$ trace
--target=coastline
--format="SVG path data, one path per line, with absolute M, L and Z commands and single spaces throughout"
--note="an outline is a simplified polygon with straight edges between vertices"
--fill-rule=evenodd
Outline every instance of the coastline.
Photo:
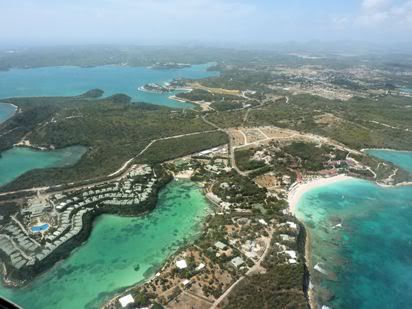
M 14 107 L 16 113 L 18 111 L 19 107 L 16 105 L 12 103 L 4 102 L 0 102 L 0 104 L 3 104 L 12 105 L 10 106 Z
M 138 208 L 131 206 L 128 208 L 124 207 L 121 211 L 110 206 L 103 208 L 96 208 L 89 213 L 84 215 L 83 220 L 83 227 L 81 231 L 70 240 L 64 243 L 56 249 L 47 257 L 39 263 L 28 268 L 21 270 L 11 269 L 11 277 L 9 266 L 4 262 L 2 262 L 4 269 L 0 279 L 0 284 L 7 288 L 21 288 L 29 284 L 36 278 L 49 271 L 64 259 L 66 259 L 87 242 L 90 236 L 96 220 L 102 215 L 113 215 L 123 217 L 141 217 L 153 211 L 158 205 L 158 200 L 159 192 L 174 179 L 171 175 L 166 173 L 159 181 L 152 193 L 147 200 L 141 203 Z
M 19 111 L 19 107 L 16 105 L 11 103 L 0 101 L 0 105 L 8 105 L 15 109 L 14 110 L 9 117 L 4 120 L 5 121 L 0 121 L 0 123 L 2 123 L 10 119 L 16 115 Z
M 369 150 L 380 150 L 384 151 L 401 152 L 407 152 L 411 153 L 412 151 L 412 150 L 400 150 L 389 148 L 364 148 L 360 150 L 363 153 L 367 152 Z
M 305 193 L 316 188 L 327 185 L 336 183 L 342 181 L 349 180 L 353 180 L 360 179 L 342 174 L 337 176 L 329 177 L 315 177 L 312 179 L 302 183 L 293 183 L 288 192 L 288 209 L 290 214 L 296 217 L 296 213 L 299 202 Z M 310 280 L 310 275 L 313 268 L 311 257 L 311 238 L 310 231 L 306 229 L 305 248 L 305 260 L 306 266 L 309 272 L 309 277 L 308 300 L 310 308 L 312 309 L 319 308 L 315 298 L 314 288 Z M 384 184 L 374 181 L 375 184 L 383 188 L 392 188 L 406 186 L 411 186 L 412 182 L 404 182 L 392 185 L 388 185 Z
M 289 212 L 293 215 L 295 215 L 297 206 L 300 200 L 304 194 L 308 191 L 321 186 L 327 185 L 346 180 L 356 179 L 350 176 L 342 175 L 344 174 L 326 178 L 324 177 L 318 177 L 306 182 L 300 183 L 294 183 L 290 188 L 288 194 Z
M 310 180 L 306 182 L 300 183 L 294 183 L 290 188 L 288 193 L 288 197 L 289 211 L 292 215 L 296 217 L 296 210 L 299 202 L 305 193 L 315 188 L 327 185 L 346 180 L 354 179 L 356 178 L 348 176 L 344 174 L 326 178 L 324 177 L 317 177 Z M 309 272 L 308 300 L 309 306 L 312 309 L 318 308 L 316 301 L 314 291 L 310 279 L 312 267 L 311 252 L 311 238 L 310 231 L 305 228 L 306 232 L 305 243 L 305 263 L 307 268 Z
M 212 207 L 207 209 L 207 213 L 203 220 L 198 223 L 198 231 L 191 235 L 191 239 L 188 240 L 174 252 L 171 252 L 165 259 L 148 277 L 127 287 L 119 289 L 120 290 L 110 292 L 110 296 L 99 306 L 103 309 L 108 309 L 116 303 L 121 296 L 143 286 L 148 283 L 155 279 L 161 272 L 165 270 L 170 263 L 184 251 L 195 244 L 198 239 L 206 232 L 206 224 L 207 222 L 213 214 L 213 209 L 214 205 L 207 197 L 199 182 L 195 181 L 191 181 L 190 178 L 184 177 L 179 177 L 177 173 L 177 175 L 173 175 L 173 181 L 190 181 L 194 183 L 201 191 L 207 205 L 207 206 Z
M 307 228 L 306 230 L 305 247 L 305 260 L 308 273 L 309 271 L 309 276 L 308 295 L 308 300 L 310 308 L 313 309 L 317 308 L 317 304 L 315 299 L 314 290 L 312 284 L 310 280 L 310 269 L 312 268 L 311 251 L 312 250 L 311 245 L 311 238 L 310 233 Z
M 202 110 L 203 111 L 208 111 L 211 109 L 210 106 L 210 102 L 202 102 L 185 99 L 180 98 L 175 95 L 174 95 L 167 97 L 170 99 L 181 103 L 185 103 L 192 104 L 196 106 L 199 106 Z

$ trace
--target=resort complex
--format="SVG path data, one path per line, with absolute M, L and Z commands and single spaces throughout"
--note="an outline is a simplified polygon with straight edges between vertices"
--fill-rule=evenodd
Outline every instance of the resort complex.
M 146 165 L 135 165 L 122 177 L 114 181 L 102 183 L 77 189 L 67 190 L 51 194 L 38 192 L 37 196 L 28 200 L 19 213 L 11 217 L 11 221 L 2 227 L 0 237 L 2 245 L 0 249 L 11 267 L 6 271 L 13 276 L 13 269 L 18 271 L 27 272 L 24 268 L 42 268 L 37 264 L 44 265 L 44 260 L 53 255 L 59 248 L 76 239 L 85 229 L 83 225 L 84 217 L 89 213 L 93 214 L 106 211 L 112 207 L 117 207 L 116 212 L 135 213 L 143 212 L 142 204 L 148 201 L 149 197 L 156 193 L 157 176 L 154 170 Z M 52 260 L 57 261 L 59 257 L 54 256 Z M 89 227 L 92 222 L 86 222 Z M 51 262 L 46 260 L 50 267 Z

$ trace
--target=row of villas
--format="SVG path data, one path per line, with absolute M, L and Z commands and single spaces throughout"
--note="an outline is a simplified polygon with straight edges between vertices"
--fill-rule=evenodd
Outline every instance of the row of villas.
M 43 240 L 41 244 L 34 239 L 17 220 L 10 222 L 0 230 L 0 250 L 4 252 L 10 259 L 11 264 L 15 269 L 20 269 L 24 266 L 31 266 L 38 262 L 43 260 L 53 252 L 57 248 L 80 233 L 83 227 L 83 216 L 101 205 L 123 206 L 121 205 L 136 205 L 148 199 L 153 190 L 153 187 L 157 180 L 156 175 L 150 166 L 144 165 L 132 167 L 131 171 L 123 178 L 119 181 L 98 186 L 86 188 L 73 193 L 63 194 L 56 194 L 50 197 L 47 202 L 54 206 L 55 204 L 55 210 L 52 215 L 57 216 L 58 225 L 43 233 Z M 31 216 L 24 209 L 22 213 Z M 45 207 L 45 209 L 50 209 L 50 207 Z

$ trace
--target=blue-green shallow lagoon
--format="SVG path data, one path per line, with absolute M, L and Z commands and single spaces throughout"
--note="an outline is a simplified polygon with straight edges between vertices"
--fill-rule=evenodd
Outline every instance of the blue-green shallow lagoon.
M 195 65 L 189 68 L 164 70 L 158 70 L 141 67 L 115 66 L 101 66 L 89 68 L 67 66 L 24 69 L 12 69 L 8 71 L 0 71 L 0 98 L 36 96 L 69 96 L 78 95 L 91 89 L 98 88 L 105 91 L 105 96 L 121 93 L 129 95 L 135 101 L 139 101 L 172 107 L 192 107 L 192 105 L 175 101 L 167 98 L 175 93 L 156 94 L 138 91 L 138 87 L 150 83 L 160 83 L 169 82 L 177 78 L 199 79 L 218 75 L 218 73 L 207 70 L 210 64 L 204 64 L 200 65 Z
M 306 226 L 310 235 L 311 251 L 311 280 L 315 287 L 315 294 L 320 305 L 326 304 L 333 308 L 410 308 L 412 301 L 412 223 L 412 187 L 384 188 L 368 181 L 353 179 L 316 188 L 304 194 L 298 205 L 297 216 Z M 326 275 L 312 269 L 318 263 L 321 268 L 327 271 Z M 408 165 L 412 166 L 412 159 Z M 331 300 L 326 300 L 333 296 Z
M 87 150 L 87 148 L 82 146 L 73 146 L 57 150 L 43 151 L 33 150 L 33 149 L 22 147 L 15 147 L 1 153 L 0 158 L 0 186 L 7 184 L 26 172 L 35 169 L 42 168 L 59 167 L 70 166 L 76 163 Z
M 208 212 L 208 205 L 199 187 L 192 182 L 184 181 L 173 182 L 167 185 L 160 193 L 157 208 L 149 214 L 142 217 L 132 218 L 105 215 L 97 219 L 90 238 L 85 244 L 78 249 L 67 259 L 58 264 L 51 270 L 32 282 L 29 286 L 22 289 L 7 289 L 0 287 L 0 294 L 12 300 L 28 309 L 51 309 L 96 308 L 116 290 L 135 284 L 154 274 L 161 265 L 167 258 L 186 242 L 192 240 L 200 232 L 202 223 Z

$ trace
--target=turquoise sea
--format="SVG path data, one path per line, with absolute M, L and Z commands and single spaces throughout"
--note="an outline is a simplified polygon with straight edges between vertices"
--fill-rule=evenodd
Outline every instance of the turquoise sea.
M 406 151 L 395 151 L 391 150 L 375 149 L 369 149 L 365 152 L 370 155 L 390 162 L 397 165 L 407 171 L 412 173 L 412 152 Z
M 8 298 L 27 309 L 49 309 L 98 308 L 103 301 L 113 295 L 115 291 L 129 286 L 149 278 L 159 269 L 166 259 L 186 242 L 194 239 L 201 229 L 201 225 L 208 213 L 208 205 L 199 187 L 190 181 L 174 181 L 167 185 L 160 193 L 157 209 L 147 215 L 135 218 L 111 216 L 107 215 L 99 217 L 96 221 L 90 238 L 85 244 L 72 253 L 72 255 L 35 280 L 27 287 L 20 289 L 7 289 L 0 286 L 0 295 Z
M 411 308 L 412 298 L 412 223 L 412 186 L 404 187 L 384 188 L 368 181 L 353 179 L 319 187 L 307 192 L 299 202 L 296 215 L 306 226 L 310 235 L 311 253 L 311 281 L 314 285 L 317 300 L 320 305 L 327 305 L 332 308 Z M 412 166 L 412 153 L 400 153 L 390 152 L 390 161 L 397 163 L 410 170 Z M 386 151 L 377 151 L 373 154 L 384 159 L 389 159 Z M 317 270 L 313 269 L 316 265 L 321 268 Z
M 104 90 L 106 96 L 118 93 L 128 94 L 134 101 L 140 101 L 148 103 L 180 108 L 191 107 L 192 105 L 175 101 L 167 98 L 175 93 L 156 94 L 138 91 L 138 87 L 142 86 L 148 83 L 160 83 L 169 82 L 177 78 L 199 79 L 218 75 L 218 72 L 207 71 L 211 64 L 203 64 L 201 65 L 194 65 L 189 68 L 164 70 L 158 70 L 141 67 L 115 66 L 101 66 L 89 68 L 67 66 L 24 69 L 12 69 L 8 71 L 0 71 L 0 98 L 36 96 L 69 96 L 81 94 L 91 89 L 98 88 Z
M 0 154 L 0 186 L 4 185 L 10 182 L 26 172 L 35 169 L 42 168 L 59 167 L 70 166 L 76 163 L 87 150 L 87 148 L 82 146 L 74 146 L 56 150 L 42 151 L 34 150 L 30 148 L 20 147 L 15 147 L 5 151 Z

